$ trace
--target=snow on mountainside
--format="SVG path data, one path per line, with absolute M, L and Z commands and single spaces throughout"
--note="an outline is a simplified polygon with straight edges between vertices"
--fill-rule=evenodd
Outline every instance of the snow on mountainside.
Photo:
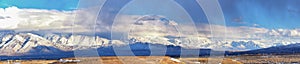
M 9 33 L 1 32 L 0 50 L 1 54 L 0 55 L 10 55 L 26 53 L 52 53 L 62 51 L 69 51 L 87 49 L 92 48 L 96 48 L 115 45 L 121 46 L 119 45 L 124 45 L 124 42 L 123 42 L 116 40 L 109 40 L 104 38 L 91 36 L 77 35 L 73 35 L 67 36 L 63 35 L 53 34 L 37 35 L 32 33 Z M 152 39 L 154 40 L 148 39 L 144 39 L 138 38 L 140 39 L 131 38 L 130 41 L 134 43 L 140 42 L 143 43 L 159 44 L 180 46 L 186 48 L 197 48 L 195 47 L 202 48 L 217 47 L 217 46 L 226 48 L 231 49 L 237 48 L 240 49 L 244 49 L 239 47 L 243 46 L 244 48 L 251 49 L 257 49 L 260 47 L 259 46 L 252 42 L 232 42 L 231 45 L 235 47 L 213 44 L 207 45 L 206 46 L 208 47 L 198 47 L 202 45 L 197 44 L 197 40 L 193 41 L 192 38 L 185 38 L 179 39 L 179 37 L 175 37 L 167 36 L 163 38 L 160 39 L 166 39 L 164 40 L 166 41 L 157 39 L 158 40 Z
M 188 48 L 199 48 L 204 47 L 210 44 L 211 44 L 211 42 L 208 38 L 199 36 L 198 37 L 197 33 L 182 33 L 185 32 L 179 29 L 183 27 L 180 27 L 176 21 L 172 20 L 169 19 L 163 16 L 157 15 L 146 15 L 141 17 L 140 17 L 135 21 L 133 25 L 131 25 L 129 35 L 128 33 L 128 38 L 135 42 L 147 42 L 156 44 L 173 45 L 180 46 Z M 149 28 L 150 27 L 152 28 Z
M 50 33 L 39 35 L 31 33 L 17 33 L 9 31 L 2 31 L 0 34 L 0 47 L 1 53 L 0 55 L 6 55 L 18 53 L 36 52 L 40 50 L 44 50 L 44 52 L 54 52 L 58 50 L 56 50 L 51 48 L 47 48 L 47 47 L 51 47 L 64 51 L 68 51 L 84 49 L 91 48 L 97 48 L 105 46 L 118 45 L 122 45 L 125 43 L 124 42 L 116 40 L 109 40 L 105 38 L 99 37 L 80 35 L 74 35 L 52 34 Z M 224 44 L 216 44 L 211 42 L 210 39 L 204 37 L 194 36 L 187 36 L 183 35 L 179 36 L 178 34 L 179 34 L 176 27 L 177 23 L 162 16 L 154 15 L 149 15 L 141 17 L 137 20 L 136 20 L 130 33 L 128 37 L 129 40 L 134 43 L 138 42 L 147 43 L 158 44 L 179 46 L 187 48 L 211 48 L 218 47 Z M 152 28 L 143 28 L 145 27 L 154 27 Z M 235 44 L 236 47 L 239 44 Z M 195 34 L 190 34 L 193 35 Z
M 29 33 L 9 33 L 1 32 L 0 47 L 0 55 L 10 55 L 26 53 L 36 53 L 40 52 L 43 53 L 47 52 L 51 53 L 56 52 L 59 50 L 64 51 L 68 51 L 85 49 L 92 48 L 97 48 L 103 46 L 109 46 L 113 44 L 116 45 L 122 44 L 122 42 L 112 40 L 112 41 L 103 38 L 97 37 L 78 35 L 72 35 L 69 37 L 64 36 L 55 34 L 45 34 L 44 36 L 40 36 L 35 34 Z
M 172 45 L 179 46 L 192 49 L 193 47 L 194 49 L 201 48 L 208 48 L 220 50 L 246 50 L 257 49 L 265 47 L 265 45 L 258 42 L 250 41 L 236 41 L 216 40 L 212 40 L 212 38 L 208 38 L 204 33 L 198 32 L 192 32 L 194 31 L 198 31 L 195 29 L 192 28 L 194 27 L 188 27 L 183 25 L 179 25 L 176 21 L 169 19 L 163 16 L 157 15 L 144 15 L 146 16 L 138 17 L 138 18 L 130 27 L 130 31 L 128 35 L 128 38 L 131 40 L 135 42 L 145 42 L 157 44 Z M 186 30 L 181 30 L 184 29 Z
M 12 52 L 20 53 L 27 52 L 31 50 L 32 50 L 32 48 L 37 46 L 39 45 L 50 46 L 54 46 L 54 44 L 53 44 L 49 41 L 43 38 L 33 34 L 29 33 L 22 33 L 18 34 L 9 34 L 3 37 L 1 44 L 1 53 L 14 53 Z
M 178 32 L 178 24 L 174 21 L 159 15 L 149 15 L 143 16 L 138 18 L 133 24 L 127 38 L 129 43 L 138 43 L 136 42 L 145 43 L 155 44 L 170 45 L 179 46 L 185 48 L 191 49 L 208 48 L 214 49 L 233 50 L 245 50 L 258 49 L 263 47 L 264 45 L 257 42 L 251 41 L 227 41 L 221 40 L 213 41 L 209 38 L 205 37 L 200 34 L 190 33 L 182 33 Z M 124 41 L 114 40 L 110 40 L 106 38 L 103 38 L 99 36 L 78 35 L 74 35 L 68 34 L 70 35 L 60 34 L 51 33 L 41 34 L 37 34 L 29 32 L 22 32 L 4 31 L 0 31 L 0 55 L 10 55 L 26 53 L 46 53 L 44 52 L 50 53 L 63 51 L 84 50 L 82 49 L 96 48 L 115 45 L 119 46 L 125 44 Z

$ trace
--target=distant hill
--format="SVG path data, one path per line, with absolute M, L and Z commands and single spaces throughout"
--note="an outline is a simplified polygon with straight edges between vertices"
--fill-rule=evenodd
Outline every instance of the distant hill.
M 132 56 L 134 55 L 128 54 L 126 54 L 128 52 L 133 51 L 131 52 L 135 55 L 134 56 L 151 56 L 149 55 L 158 56 L 167 56 L 176 57 L 180 57 L 180 55 L 186 57 L 190 57 L 205 56 L 209 56 L 210 52 L 216 52 L 218 51 L 213 51 L 210 49 L 185 49 L 181 47 L 177 46 L 169 45 L 167 46 L 159 44 L 138 43 L 137 43 L 133 44 L 129 44 L 128 46 L 120 46 L 112 47 L 114 46 L 103 47 L 97 48 L 97 49 L 99 56 L 117 56 L 115 55 L 122 56 Z M 2 60 L 13 59 L 55 59 L 71 57 L 75 57 L 74 52 L 75 51 L 62 51 L 52 47 L 44 46 L 37 46 L 34 51 L 37 52 L 41 52 L 39 53 L 30 53 L 25 55 L 13 56 L 0 56 L 1 61 Z M 116 51 L 121 51 L 126 52 L 126 53 L 118 54 L 113 50 L 115 49 L 119 49 Z M 52 53 L 47 53 L 43 50 L 55 50 L 57 51 L 52 51 Z M 190 52 L 185 52 L 185 54 L 181 54 L 181 50 L 188 51 Z M 85 50 L 74 50 L 78 52 Z M 130 47 L 130 49 L 125 49 L 126 47 Z M 159 51 L 155 53 L 154 51 Z M 164 49 L 166 50 L 161 50 Z M 88 50 L 87 48 L 86 50 Z M 84 53 L 83 51 L 82 53 Z M 41 53 L 42 52 L 44 53 Z M 197 54 L 198 53 L 200 54 Z
M 300 52 L 300 43 L 295 43 L 297 44 L 283 45 L 279 46 L 275 46 L 267 48 L 252 50 L 248 51 L 238 52 L 230 53 L 233 54 L 299 54 Z

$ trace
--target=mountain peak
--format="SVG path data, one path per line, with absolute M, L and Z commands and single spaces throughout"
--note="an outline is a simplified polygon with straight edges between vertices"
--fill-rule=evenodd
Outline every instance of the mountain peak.
M 138 21 L 143 21 L 154 20 L 167 21 L 171 21 L 169 19 L 163 16 L 159 15 L 145 15 L 141 17 L 140 17 Z
M 167 25 L 176 25 L 178 24 L 174 21 L 169 19 L 164 16 L 158 15 L 146 15 L 139 17 L 137 20 L 137 22 L 136 20 L 134 24 L 139 25 L 143 25 L 147 23 L 161 23 Z

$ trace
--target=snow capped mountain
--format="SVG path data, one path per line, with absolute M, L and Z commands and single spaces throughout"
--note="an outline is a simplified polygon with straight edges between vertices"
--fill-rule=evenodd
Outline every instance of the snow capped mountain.
M 121 46 L 129 43 L 133 44 L 138 42 L 139 43 L 145 43 L 154 44 L 169 45 L 178 46 L 189 49 L 196 49 L 205 48 L 221 50 L 250 50 L 264 48 L 268 45 L 255 41 L 248 40 L 242 41 L 237 41 L 231 40 L 233 41 L 219 40 L 212 40 L 211 38 L 207 37 L 200 33 L 192 33 L 184 31 L 182 32 L 178 31 L 179 27 L 178 23 L 163 16 L 155 15 L 148 15 L 142 16 L 137 18 L 131 26 L 130 30 L 128 34 L 125 38 L 127 38 L 127 41 L 116 40 L 112 40 L 98 36 L 82 35 L 77 34 L 51 33 L 47 33 L 37 34 L 33 32 L 22 32 L 4 31 L 0 31 L 0 55 L 16 55 L 26 53 L 49 53 L 65 51 L 83 50 L 86 49 L 103 47 L 112 46 Z
M 257 49 L 262 48 L 258 45 L 260 44 L 257 44 L 252 41 L 244 42 L 246 41 L 237 41 L 239 42 L 234 41 L 230 44 L 234 47 L 236 47 L 240 49 L 246 49 L 244 48 L 252 50 L 255 49 Z
M 102 46 L 111 46 L 112 44 L 117 45 L 123 44 L 122 43 L 122 42 L 111 40 L 106 39 L 104 38 L 89 36 L 77 35 L 65 36 L 54 34 L 46 34 L 43 36 L 38 35 L 31 33 L 15 33 L 1 32 L 0 47 L 1 53 L 0 55 L 10 55 L 26 53 L 35 53 L 39 52 L 43 53 L 47 52 L 51 53 L 59 51 L 59 50 L 64 51 L 68 51 L 85 49 L 92 48 L 98 48 Z
M 130 27 L 130 31 L 128 35 L 128 37 L 131 41 L 136 42 L 140 42 L 158 44 L 171 45 L 180 46 L 186 48 L 193 49 L 206 48 L 222 50 L 245 50 L 258 49 L 264 47 L 265 47 L 265 45 L 258 42 L 252 41 L 239 41 L 231 40 L 233 41 L 220 40 L 214 39 L 216 40 L 212 40 L 212 38 L 209 38 L 202 33 L 191 33 L 188 31 L 180 31 L 180 28 L 184 28 L 181 24 L 181 26 L 175 21 L 167 18 L 163 16 L 157 15 L 144 15 L 146 16 L 137 17 L 139 18 L 135 20 L 134 24 Z
M 19 33 L 11 31 L 2 31 L 0 34 L 0 47 L 1 53 L 0 55 L 9 55 L 23 53 L 28 53 L 28 52 L 32 53 L 41 52 L 39 53 L 47 52 L 68 51 L 87 49 L 92 48 L 96 48 L 115 45 L 124 45 L 124 41 L 115 40 L 111 40 L 97 36 L 76 35 L 66 34 L 55 34 L 51 33 L 39 34 L 40 35 L 29 32 L 22 33 Z M 224 44 L 217 44 L 213 43 L 210 39 L 192 34 L 184 35 L 178 35 L 180 34 L 177 30 L 177 28 L 176 28 L 178 24 L 174 21 L 164 17 L 165 16 L 153 15 L 147 15 L 138 18 L 133 25 L 128 37 L 128 41 L 134 43 L 138 42 L 145 43 L 157 44 L 170 45 L 180 46 L 186 48 L 214 48 L 220 46 Z M 238 45 L 234 43 L 234 46 L 238 47 Z M 152 27 L 153 28 L 148 28 L 148 27 Z M 247 46 L 243 45 L 244 47 Z
M 50 46 L 54 46 L 51 42 L 43 38 L 33 34 L 29 33 L 21 33 L 17 34 L 9 34 L 3 37 L 1 44 L 1 53 L 11 53 L 13 52 L 20 53 L 18 52 L 22 53 L 27 52 L 31 50 L 32 50 L 32 48 L 37 46 L 39 45 Z
M 13 33 L 1 32 L 2 38 L 0 42 L 0 47 L 1 53 L 0 55 L 18 55 L 26 53 L 52 53 L 65 51 L 84 50 L 82 49 L 97 48 L 110 46 L 117 45 L 115 46 L 120 46 L 125 45 L 125 43 L 121 41 L 117 40 L 109 40 L 105 38 L 91 36 L 77 35 L 71 35 L 53 34 L 49 34 L 39 35 L 31 33 Z M 241 49 L 239 50 L 248 49 L 258 49 L 261 47 L 260 46 L 250 41 L 248 42 L 244 42 L 242 41 L 238 42 L 224 43 L 226 44 L 230 44 L 230 46 L 226 46 L 221 44 L 218 44 L 208 43 L 204 45 L 200 43 L 201 44 L 198 44 L 199 40 L 201 42 L 211 42 L 209 41 L 211 40 L 207 39 L 202 40 L 197 38 L 191 37 L 182 37 L 167 36 L 163 37 L 151 39 L 143 38 L 137 38 L 137 37 L 129 39 L 129 40 L 132 44 L 137 43 L 162 44 L 160 45 L 171 45 L 178 46 L 189 49 L 194 49 L 215 47 L 215 48 L 219 47 L 228 48 L 227 50 L 231 50 L 230 49 L 234 50 Z
M 137 18 L 132 26 L 131 24 L 130 30 L 127 38 L 134 42 L 140 42 L 157 44 L 172 45 L 179 46 L 187 48 L 203 48 L 212 42 L 208 39 L 209 38 L 199 36 L 195 33 L 190 33 L 182 31 L 180 31 L 181 28 L 176 21 L 172 20 L 169 19 L 163 16 L 157 15 L 147 15 L 139 17 Z M 152 28 L 149 28 L 150 27 Z

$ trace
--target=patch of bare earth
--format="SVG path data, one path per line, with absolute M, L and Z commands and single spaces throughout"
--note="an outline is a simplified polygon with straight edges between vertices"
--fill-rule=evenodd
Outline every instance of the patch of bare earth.
M 75 58 L 67 58 L 63 60 L 81 60 L 81 61 L 77 63 L 67 62 L 69 63 L 56 62 L 54 63 L 59 64 L 178 64 L 180 63 L 170 60 L 170 57 L 164 56 L 117 56 L 119 57 L 113 56 L 109 56 L 107 57 L 87 57 L 77 58 L 79 57 Z
M 219 59 L 221 58 L 180 58 L 178 59 L 182 61 L 182 63 L 187 64 L 221 64 L 219 63 L 224 64 L 244 64 L 238 61 L 227 58 Z

